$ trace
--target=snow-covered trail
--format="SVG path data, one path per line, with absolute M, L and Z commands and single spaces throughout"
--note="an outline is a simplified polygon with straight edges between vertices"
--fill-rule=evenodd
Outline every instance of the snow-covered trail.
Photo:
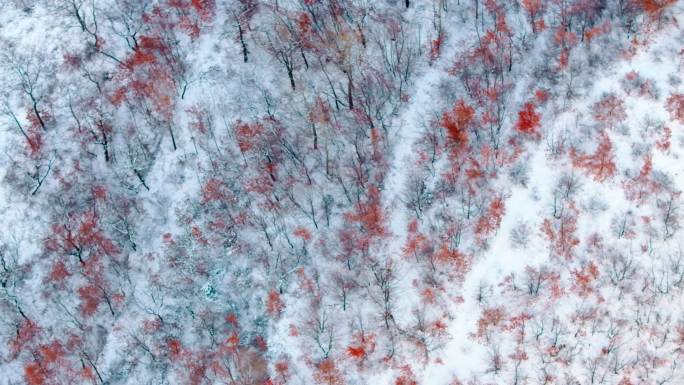
M 441 111 L 440 106 L 439 85 L 447 75 L 447 69 L 452 62 L 458 51 L 458 39 L 448 39 L 442 44 L 440 56 L 429 65 L 427 60 L 418 60 L 420 67 L 415 70 L 416 75 L 411 82 L 413 87 L 408 93 L 411 98 L 398 119 L 397 129 L 392 134 L 392 157 L 384 184 L 383 197 L 385 212 L 389 213 L 388 226 L 392 236 L 387 255 L 399 255 L 406 239 L 409 215 L 405 207 L 404 197 L 407 191 L 407 183 L 411 174 L 416 171 L 418 153 L 415 148 L 415 144 L 421 137 L 425 129 L 434 117 L 435 112 Z M 426 30 L 431 28 L 431 19 L 423 20 Z
M 440 84 L 448 74 L 447 69 L 457 51 L 457 45 L 452 41 L 443 46 L 441 55 L 429 66 L 426 60 L 422 62 L 422 67 L 417 69 L 410 95 L 410 99 L 398 119 L 398 124 L 391 139 L 393 143 L 392 155 L 382 194 L 390 237 L 382 254 L 386 258 L 395 261 L 401 260 L 408 233 L 408 226 L 413 216 L 411 211 L 406 208 L 406 198 L 411 175 L 422 175 L 418 162 L 419 152 L 416 145 L 437 113 L 443 109 L 439 94 Z M 398 279 L 395 288 L 395 318 L 399 324 L 411 322 L 411 310 L 416 306 L 413 282 L 418 278 L 416 269 L 412 269 L 410 265 L 394 263 Z
M 417 155 L 413 146 L 420 137 L 424 127 L 428 122 L 428 107 L 437 82 L 442 72 L 441 68 L 435 65 L 426 69 L 414 82 L 417 86 L 405 111 L 401 116 L 399 125 L 393 139 L 394 143 L 393 156 L 385 182 L 384 189 L 384 199 L 386 212 L 390 213 L 389 220 L 389 229 L 393 237 L 389 248 L 390 256 L 399 253 L 406 237 L 408 222 L 408 214 L 404 206 L 404 196 L 409 175 L 415 169 Z
M 408 224 L 412 216 L 410 211 L 405 208 L 405 198 L 410 175 L 417 170 L 418 152 L 415 147 L 416 143 L 421 137 L 425 129 L 441 106 L 439 102 L 439 84 L 447 75 L 446 68 L 457 53 L 457 45 L 452 42 L 445 46 L 441 55 L 431 66 L 425 66 L 413 82 L 416 86 L 411 95 L 411 100 L 400 117 L 398 126 L 393 138 L 394 143 L 393 156 L 385 182 L 383 200 L 388 217 L 388 225 L 391 236 L 386 252 L 388 257 L 399 258 L 408 235 Z M 469 349 L 475 347 L 472 342 L 468 342 L 470 333 L 479 313 L 473 294 L 478 286 L 492 270 L 492 264 L 496 265 L 500 262 L 494 258 L 485 263 L 478 263 L 468 276 L 463 288 L 465 303 L 450 309 L 456 317 L 449 326 L 452 338 L 444 352 L 440 356 L 447 365 L 431 364 L 424 368 L 414 367 L 417 373 L 422 374 L 424 384 L 446 384 L 451 381 L 454 366 L 448 364 L 454 360 L 464 363 L 464 367 L 475 368 L 481 364 L 477 360 L 483 353 L 469 354 Z M 397 291 L 399 295 L 396 302 L 398 318 L 403 314 L 410 315 L 410 307 L 415 304 L 410 300 L 414 296 L 408 294 L 412 289 L 411 283 L 415 277 L 415 271 L 401 271 Z M 516 199 L 520 201 L 527 199 L 521 190 Z M 498 250 L 507 246 L 499 242 Z

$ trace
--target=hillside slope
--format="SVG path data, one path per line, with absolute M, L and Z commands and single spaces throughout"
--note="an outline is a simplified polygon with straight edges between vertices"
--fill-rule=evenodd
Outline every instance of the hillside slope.
M 684 373 L 679 362 L 684 336 L 684 260 L 681 253 L 680 206 L 684 177 L 680 159 L 684 144 L 682 2 L 667 0 L 478 1 L 200 0 L 111 1 L 107 0 L 16 1 L 0 4 L 0 123 L 0 371 L 6 384 L 229 384 L 233 385 L 384 384 L 679 384 Z

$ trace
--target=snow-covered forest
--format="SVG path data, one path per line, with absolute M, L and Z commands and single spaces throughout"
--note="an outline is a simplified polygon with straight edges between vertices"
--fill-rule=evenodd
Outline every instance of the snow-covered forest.
M 0 384 L 15 385 L 206 385 L 420 385 L 549 384 L 684 385 L 684 232 L 681 228 L 684 163 L 684 1 L 657 0 L 0 0 Z

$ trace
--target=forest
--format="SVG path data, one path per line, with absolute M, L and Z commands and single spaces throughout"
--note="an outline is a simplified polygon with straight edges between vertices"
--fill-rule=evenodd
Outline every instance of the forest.
M 684 383 L 684 233 L 680 230 L 684 166 L 684 1 L 661 0 L 0 0 L 0 281 L 0 385 L 581 385 L 679 385 Z

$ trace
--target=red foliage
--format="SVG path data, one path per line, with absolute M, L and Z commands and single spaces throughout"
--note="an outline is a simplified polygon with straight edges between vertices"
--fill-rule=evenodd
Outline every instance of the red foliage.
M 118 253 L 118 250 L 111 240 L 106 237 L 99 226 L 99 218 L 94 211 L 88 211 L 83 214 L 81 218 L 77 236 L 78 242 L 84 247 L 95 248 L 103 254 L 110 255 L 114 255 Z
M 434 304 L 436 300 L 436 297 L 434 292 L 431 288 L 427 287 L 421 293 L 421 299 L 426 303 L 430 304 Z
M 646 12 L 654 17 L 656 17 L 664 11 L 668 7 L 676 3 L 676 0 L 636 0 L 635 3 L 639 6 Z
M 528 102 L 523 105 L 523 108 L 519 111 L 518 116 L 518 120 L 516 124 L 516 129 L 521 133 L 535 137 L 539 137 L 538 129 L 540 128 L 541 116 L 535 110 L 535 106 L 533 102 Z
M 230 312 L 225 318 L 226 323 L 230 324 L 232 327 L 237 328 L 238 326 L 238 321 L 237 316 L 234 312 Z
M 143 321 L 142 330 L 146 333 L 152 333 L 160 329 L 162 326 L 161 320 L 157 318 L 152 318 Z
M 593 106 L 594 118 L 598 121 L 606 124 L 608 127 L 613 128 L 617 124 L 625 120 L 626 118 L 626 112 L 623 101 L 614 94 L 605 96 Z
M 563 69 L 567 67 L 569 62 L 569 49 L 562 49 L 559 58 L 559 69 Z
M 349 356 L 360 360 L 364 358 L 366 355 L 365 349 L 361 346 L 349 346 L 347 349 L 347 353 Z
M 297 32 L 296 38 L 301 47 L 308 50 L 312 50 L 315 52 L 319 52 L 326 43 L 321 40 L 326 38 L 316 33 L 313 27 L 313 22 L 311 16 L 306 12 L 299 12 L 296 18 L 297 26 L 296 32 Z
M 684 124 L 684 94 L 672 93 L 668 98 L 666 102 L 666 110 L 670 113 L 671 119 L 676 120 Z
M 33 360 L 24 366 L 24 377 L 27 384 L 51 384 L 76 383 L 76 378 L 83 377 L 83 371 L 77 371 L 66 358 L 66 351 L 74 347 L 67 344 L 66 348 L 58 340 L 54 340 L 50 343 L 42 345 L 33 352 Z
M 546 103 L 548 101 L 549 97 L 549 93 L 547 90 L 541 89 L 537 89 L 535 92 L 535 100 L 540 104 Z
M 206 181 L 202 189 L 202 203 L 205 203 L 215 201 L 225 201 L 228 195 L 225 190 L 224 185 L 222 181 L 218 179 L 213 178 Z
M 488 308 L 483 310 L 480 318 L 478 321 L 478 330 L 476 334 L 478 338 L 484 338 L 492 327 L 502 326 L 503 322 L 505 319 L 505 311 L 503 307 L 495 307 L 493 308 Z
M 344 385 L 345 383 L 344 377 L 331 358 L 327 358 L 316 365 L 316 369 L 313 375 L 316 384 L 325 385 Z
M 305 40 L 304 45 L 307 48 L 311 48 L 311 44 L 308 40 L 308 36 L 311 32 L 312 28 L 312 22 L 311 18 L 308 13 L 304 12 L 300 12 L 297 17 L 297 25 L 298 31 L 301 36 Z
M 171 361 L 175 361 L 182 357 L 181 356 L 183 352 L 183 350 L 181 342 L 177 339 L 171 339 L 167 341 L 167 347 Z
M 81 300 L 81 311 L 84 316 L 89 316 L 93 315 L 96 311 L 103 298 L 100 289 L 92 285 L 88 285 L 78 289 L 78 293 Z
M 515 351 L 509 355 L 510 358 L 516 361 L 524 361 L 529 359 L 529 357 L 525 350 L 523 350 L 519 347 L 517 347 Z
M 663 130 L 663 137 L 657 141 L 656 142 L 656 147 L 660 150 L 664 152 L 668 150 L 670 148 L 671 144 L 672 130 L 668 127 L 664 127 Z
M 270 315 L 276 316 L 280 314 L 285 307 L 284 303 L 282 301 L 278 292 L 273 290 L 268 293 L 266 305 L 266 310 Z
M 418 227 L 417 220 L 414 219 L 409 225 L 407 240 L 405 245 L 403 249 L 404 255 L 408 257 L 416 255 L 419 252 L 427 245 L 427 237 L 422 234 L 418 232 L 417 225 Z
M 354 213 L 346 213 L 345 218 L 349 221 L 358 222 L 362 227 L 364 232 L 371 237 L 377 237 L 386 235 L 385 224 L 385 220 L 381 203 L 380 190 L 375 186 L 369 186 L 366 202 L 359 202 Z
M 584 37 L 589 44 L 594 38 L 595 38 L 603 34 L 610 32 L 611 26 L 610 22 L 608 21 L 607 21 L 599 25 L 589 29 L 584 33 Z
M 35 158 L 39 156 L 44 145 L 43 130 L 41 125 L 33 110 L 31 109 L 27 109 L 26 114 L 26 118 L 30 124 L 28 126 L 26 130 L 26 144 L 27 144 L 30 156 Z M 45 112 L 41 112 L 41 118 L 45 121 L 50 118 Z
M 88 211 L 80 214 L 72 214 L 67 216 L 67 223 L 63 224 L 56 224 L 52 226 L 52 231 L 48 238 L 44 241 L 45 246 L 48 251 L 78 256 L 79 260 L 85 263 L 86 256 L 94 261 L 103 256 L 114 256 L 118 254 L 119 250 L 114 244 L 112 240 L 107 237 L 99 226 L 99 218 L 95 211 Z M 93 265 L 90 267 L 97 267 Z
M 640 96 L 646 96 L 656 100 L 657 94 L 653 81 L 654 80 L 643 78 L 637 71 L 632 71 L 627 73 L 621 82 L 623 88 L 625 92 L 629 95 L 635 93 Z
M 156 59 L 153 53 L 153 49 L 161 50 L 165 50 L 165 46 L 160 43 L 156 43 L 156 40 L 145 36 L 140 38 L 140 49 L 136 50 L 132 56 L 128 58 L 125 64 L 128 69 L 132 70 L 143 65 L 155 63 Z
M 209 23 L 213 20 L 215 12 L 215 0 L 168 0 L 164 8 L 172 8 L 176 11 L 172 15 L 177 15 L 177 20 L 170 22 L 168 21 L 173 20 L 171 16 L 160 11 L 159 7 L 155 8 L 152 13 L 152 17 L 160 17 L 164 16 L 168 18 L 166 22 L 171 27 L 178 27 L 187 33 L 193 40 L 199 36 L 201 28 L 201 23 Z
M 85 379 L 89 382 L 93 383 L 95 379 L 95 375 L 90 367 L 83 367 L 80 372 L 80 376 Z
M 151 108 L 146 111 L 164 122 L 170 123 L 174 113 L 175 96 L 177 91 L 177 79 L 182 76 L 185 68 L 177 52 L 172 49 L 173 43 L 169 38 L 175 28 L 194 30 L 190 34 L 194 34 L 196 24 L 188 19 L 188 15 L 183 12 L 172 12 L 173 7 L 169 4 L 169 8 L 154 7 L 151 12 L 143 14 L 143 19 L 150 29 L 148 33 L 137 38 L 138 45 L 133 53 L 121 63 L 121 71 L 117 76 L 120 81 L 121 86 L 114 90 L 110 98 L 114 105 L 119 105 L 124 99 L 137 104 L 141 102 L 149 103 Z M 189 4 L 179 0 L 178 7 L 189 8 Z
M 198 15 L 201 21 L 205 22 L 209 22 L 213 19 L 215 11 L 215 0 L 191 0 L 191 3 L 195 11 Z
M 289 332 L 288 334 L 293 337 L 296 337 L 300 335 L 300 333 L 298 329 L 295 324 L 290 324 L 289 327 Z
M 430 46 L 430 50 L 428 54 L 428 57 L 431 63 L 433 62 L 439 57 L 444 38 L 444 34 L 439 34 L 439 35 L 436 39 L 432 40 Z
M 64 351 L 63 347 L 60 342 L 55 340 L 51 343 L 42 346 L 38 349 L 39 353 L 43 360 L 43 362 L 48 364 L 57 362 L 64 355 Z
M 309 112 L 308 117 L 311 122 L 315 124 L 327 124 L 331 122 L 331 114 L 330 107 L 324 99 L 319 96 L 317 96 L 314 103 Z
M 394 385 L 418 385 L 415 375 L 409 365 L 404 365 L 401 369 L 401 374 L 394 380 Z
M 475 227 L 475 233 L 480 237 L 485 237 L 498 229 L 500 225 L 502 218 L 505 213 L 505 204 L 502 197 L 496 197 L 490 204 L 488 208 L 478 221 Z
M 366 357 L 374 352 L 376 347 L 375 338 L 373 335 L 368 335 L 361 332 L 354 335 L 353 339 L 354 343 L 347 348 L 347 354 L 351 357 L 359 361 L 359 362 L 363 361 Z
M 31 343 L 38 335 L 41 331 L 41 329 L 34 321 L 24 319 L 20 324 L 17 329 L 16 334 L 9 344 L 11 350 L 13 354 L 17 354 L 23 350 L 25 346 Z
M 82 64 L 82 58 L 78 53 L 66 52 L 65 52 L 63 56 L 63 62 L 64 66 L 72 70 L 76 70 L 80 68 Z
M 524 326 L 527 321 L 533 319 L 533 316 L 524 312 L 517 315 L 509 318 L 507 325 L 503 328 L 506 330 L 510 330 L 523 329 L 524 331 Z
M 28 385 L 40 385 L 47 384 L 48 374 L 46 370 L 37 362 L 31 362 L 26 364 L 24 368 L 24 377 Z
M 527 276 L 529 294 L 538 295 L 540 290 L 548 286 L 551 292 L 551 297 L 556 299 L 562 297 L 564 291 L 560 284 L 561 279 L 560 274 L 546 269 L 537 270 L 529 266 L 527 266 L 525 270 L 526 278 Z M 535 288 L 538 283 L 539 287 Z
M 554 255 L 565 258 L 567 260 L 571 260 L 574 255 L 574 250 L 580 242 L 575 235 L 577 228 L 577 210 L 572 204 L 561 213 L 560 218 L 553 220 L 545 219 L 542 225 L 542 230 L 551 243 L 551 251 Z
M 447 335 L 447 325 L 443 319 L 439 319 L 435 321 L 431 324 L 430 330 L 432 335 L 435 336 L 441 336 L 443 337 Z
M 205 363 L 201 361 L 191 361 L 186 363 L 186 367 L 188 379 L 188 383 L 191 385 L 198 385 L 202 384 L 204 379 L 206 375 L 207 367 Z
M 554 35 L 554 39 L 557 44 L 562 47 L 566 50 L 575 45 L 578 41 L 577 35 L 572 31 L 568 30 L 566 26 L 559 26 L 556 31 Z
M 306 241 L 310 241 L 312 238 L 311 232 L 307 229 L 304 227 L 299 226 L 295 229 L 293 233 L 296 236 Z
M 231 332 L 227 340 L 226 341 L 226 347 L 228 351 L 232 353 L 236 353 L 240 344 L 240 339 L 238 335 L 234 330 L 233 332 Z
M 92 197 L 96 200 L 101 201 L 105 201 L 107 197 L 107 190 L 105 186 L 101 185 L 97 185 L 92 187 L 91 192 Z
M 53 264 L 47 279 L 52 282 L 61 282 L 72 274 L 68 270 L 65 265 L 62 261 L 57 261 Z
M 113 91 L 109 98 L 111 102 L 115 107 L 119 107 L 126 99 L 126 88 L 122 87 Z
M 466 147 L 468 143 L 468 135 L 467 130 L 474 118 L 475 110 L 466 104 L 462 98 L 455 105 L 452 110 L 443 113 L 440 124 L 447 132 L 451 140 L 455 145 L 457 149 L 462 149 Z
M 657 193 L 662 189 L 662 185 L 657 181 L 652 178 L 652 156 L 649 154 L 644 157 L 644 163 L 638 175 L 635 177 L 623 182 L 623 186 L 627 199 L 634 201 L 640 201 L 649 195 Z
M 278 378 L 284 382 L 288 380 L 290 376 L 289 371 L 289 366 L 286 360 L 278 360 L 275 364 L 275 371 L 277 375 Z
M 264 131 L 264 126 L 260 123 L 251 123 L 251 124 L 238 121 L 235 126 L 235 133 L 239 148 L 243 153 L 248 152 L 254 148 L 257 144 L 260 138 Z
M 523 7 L 529 16 L 533 31 L 533 32 L 537 32 L 540 26 L 537 22 L 544 20 L 537 20 L 537 16 L 542 10 L 543 4 L 542 0 L 523 0 L 522 3 Z
M 206 134 L 209 132 L 210 124 L 209 118 L 210 114 L 205 108 L 198 104 L 190 107 L 186 109 L 190 122 L 190 126 L 202 134 Z
M 510 60 L 509 43 L 507 39 L 513 36 L 506 22 L 506 16 L 500 6 L 492 2 L 493 7 L 498 8 L 491 11 L 496 14 L 494 29 L 488 29 L 482 37 L 479 44 L 467 54 L 465 62 L 458 63 L 451 69 L 450 73 L 456 73 L 460 72 L 459 67 L 466 65 L 472 66 L 473 65 L 481 66 L 487 70 L 498 74 Z M 491 96 L 492 87 L 481 87 L 477 84 L 472 85 L 477 88 L 474 95 L 478 100 L 485 96 Z M 482 94 L 476 96 L 481 92 Z
M 208 241 L 204 236 L 201 230 L 198 226 L 192 226 L 191 229 L 191 234 L 196 241 L 201 245 L 208 245 Z
M 610 138 L 604 133 L 595 152 L 589 155 L 584 154 L 580 155 L 573 149 L 571 150 L 570 155 L 574 166 L 585 170 L 586 173 L 592 176 L 595 181 L 602 182 L 616 174 L 616 166 L 614 160 L 614 155 Z
M 542 8 L 543 4 L 541 0 L 522 0 L 522 4 L 524 8 L 529 14 L 533 16 L 537 14 Z
M 452 276 L 453 279 L 462 280 L 470 269 L 471 265 L 471 259 L 465 254 L 455 249 L 450 248 L 447 244 L 442 244 L 440 248 L 434 253 L 433 258 L 436 262 L 448 267 L 451 271 Z
M 263 336 L 259 335 L 258 335 L 253 339 L 252 343 L 259 351 L 264 352 L 268 350 L 268 346 L 267 342 Z
M 598 278 L 599 273 L 598 266 L 592 261 L 578 270 L 573 270 L 572 273 L 574 280 L 573 290 L 574 290 L 581 296 L 585 297 L 593 292 L 592 282 Z
M 310 293 L 315 295 L 319 295 L 317 286 L 314 282 L 306 273 L 304 267 L 297 269 L 297 273 L 299 284 L 299 288 L 306 293 Z M 333 279 L 336 285 L 342 285 L 343 287 L 347 287 L 352 284 L 349 281 L 345 280 L 342 274 L 336 273 Z
M 273 163 L 267 163 L 262 172 L 253 177 L 246 182 L 245 190 L 249 192 L 253 192 L 261 195 L 267 197 L 266 201 L 263 204 L 264 209 L 271 210 L 276 210 L 279 208 L 279 204 L 269 199 L 269 195 L 274 187 L 274 177 L 271 176 L 275 170 L 275 167 Z

